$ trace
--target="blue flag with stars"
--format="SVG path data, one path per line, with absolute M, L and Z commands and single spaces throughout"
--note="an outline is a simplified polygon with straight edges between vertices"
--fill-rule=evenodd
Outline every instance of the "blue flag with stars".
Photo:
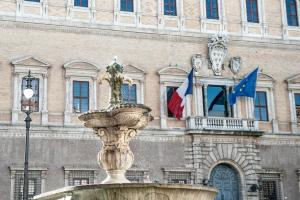
M 236 86 L 234 88 L 230 94 L 229 95 L 229 101 L 230 105 L 232 105 L 236 103 L 236 98 L 240 96 L 252 97 L 253 98 L 255 97 L 256 87 L 257 76 L 258 72 L 258 68 L 255 69 L 255 70 L 250 73 Z

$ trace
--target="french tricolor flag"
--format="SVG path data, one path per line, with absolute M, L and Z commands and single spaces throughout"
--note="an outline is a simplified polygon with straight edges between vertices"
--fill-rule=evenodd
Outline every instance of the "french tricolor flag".
M 182 118 L 183 111 L 186 100 L 186 96 L 193 93 L 193 71 L 194 71 L 193 67 L 188 76 L 183 83 L 177 90 L 173 92 L 172 96 L 168 104 L 168 107 L 169 109 L 177 119 L 178 119 Z

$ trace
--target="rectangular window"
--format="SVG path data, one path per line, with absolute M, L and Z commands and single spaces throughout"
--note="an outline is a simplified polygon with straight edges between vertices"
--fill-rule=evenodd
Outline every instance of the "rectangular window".
M 208 112 L 208 116 L 217 117 L 229 117 L 228 104 L 226 91 L 226 87 L 225 86 L 221 86 L 209 85 L 207 88 L 207 102 Z
M 258 9 L 257 0 L 246 0 L 246 4 L 247 16 L 247 20 L 248 22 L 257 23 L 259 22 L 258 15 Z
M 167 105 L 168 105 L 171 99 L 173 92 L 177 90 L 179 88 L 177 87 L 168 86 L 167 89 Z M 171 118 L 175 117 L 171 111 L 170 111 L 168 107 L 168 117 L 173 117 Z
M 175 172 L 176 171 L 172 171 L 168 172 L 168 183 L 179 184 L 191 184 L 191 172 L 179 172 L 181 171 Z
M 36 2 L 40 2 L 40 0 L 26 0 L 24 1 Z
M 22 81 L 22 87 L 21 95 L 22 93 L 21 102 L 21 109 L 22 111 L 30 109 L 31 111 L 38 112 L 39 110 L 39 79 L 36 78 L 32 79 L 31 86 L 32 84 L 32 89 L 34 92 L 34 93 L 31 99 L 26 99 L 23 93 L 23 92 L 26 88 L 26 78 L 23 78 Z
M 277 197 L 277 193 L 276 188 L 277 190 L 276 181 L 272 180 L 263 180 L 261 184 L 262 184 L 261 198 L 259 199 L 266 200 L 275 200 L 279 199 Z
M 128 84 L 122 84 L 121 88 L 122 98 L 124 99 L 122 99 L 124 103 L 137 103 L 136 86 L 136 84 L 132 84 L 131 86 Z
M 40 194 L 41 192 L 41 171 L 29 171 L 28 186 L 28 199 L 31 200 L 32 200 L 34 196 Z M 15 186 L 14 199 L 17 200 L 22 200 L 23 198 L 23 180 L 24 178 L 23 171 L 19 170 L 20 171 L 16 171 L 15 178 Z
M 93 184 L 94 182 L 94 171 L 92 170 L 70 170 L 72 171 L 68 171 L 68 182 L 69 186 L 75 186 L 82 185 Z
M 266 92 L 258 91 L 256 92 L 255 105 L 255 119 L 261 121 L 268 121 L 268 114 L 267 99 Z
M 287 22 L 289 26 L 298 26 L 298 22 L 297 9 L 297 5 L 296 0 L 286 0 L 286 10 L 287 18 Z
M 88 0 L 74 0 L 74 6 L 83 7 L 88 7 Z
M 74 112 L 87 112 L 89 109 L 89 82 L 87 81 L 73 81 L 73 108 Z
M 143 183 L 145 178 L 145 172 L 143 171 L 132 170 L 128 170 L 127 172 L 126 170 L 126 178 L 132 183 Z
M 207 19 L 219 19 L 218 8 L 218 0 L 206 0 L 206 13 Z
M 175 16 L 177 15 L 176 6 L 176 0 L 164 0 L 164 15 L 168 15 Z
M 297 121 L 300 122 L 300 94 L 298 93 L 296 93 L 295 96 L 295 105 L 296 111 Z
M 133 10 L 133 0 L 121 0 L 120 5 L 121 3 L 121 11 L 132 12 L 133 12 L 134 8 Z

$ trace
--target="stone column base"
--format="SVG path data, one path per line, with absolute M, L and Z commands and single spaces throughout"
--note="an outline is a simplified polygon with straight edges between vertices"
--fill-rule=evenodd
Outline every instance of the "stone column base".
M 130 182 L 126 177 L 125 175 L 126 171 L 127 170 L 109 170 L 111 171 L 106 171 L 107 175 L 107 176 L 105 180 L 101 182 L 101 184 L 105 184 L 122 183 L 130 183 Z

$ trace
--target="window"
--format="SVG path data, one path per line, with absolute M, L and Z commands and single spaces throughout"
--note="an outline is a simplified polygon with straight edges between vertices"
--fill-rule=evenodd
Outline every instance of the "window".
M 258 9 L 257 0 L 246 0 L 246 4 L 247 16 L 247 21 L 250 22 L 257 23 L 259 22 L 258 15 Z
M 133 10 L 133 0 L 121 0 L 121 11 L 132 12 L 133 12 L 134 8 Z
M 258 182 L 260 190 L 259 193 L 259 199 L 262 200 L 275 200 L 282 199 L 281 196 L 281 189 L 282 175 L 282 171 L 274 169 L 263 169 L 261 174 L 260 172 L 259 174 L 259 178 Z
M 73 81 L 73 108 L 74 112 L 85 112 L 89 110 L 89 82 L 87 81 Z
M 297 121 L 300 122 L 300 93 L 296 93 L 295 96 L 295 103 L 296 111 Z
M 268 116 L 267 99 L 266 92 L 258 91 L 256 92 L 255 105 L 255 119 L 261 121 L 268 121 Z
M 41 192 L 41 171 L 29 171 L 28 186 L 28 199 L 31 200 L 32 200 L 34 196 L 40 194 Z M 14 200 L 22 200 L 23 198 L 23 182 L 24 176 L 23 171 L 19 170 L 15 172 L 15 181 L 14 196 Z
M 149 173 L 148 171 L 140 170 L 130 170 L 126 171 L 126 177 L 130 182 L 135 183 L 144 183 L 145 179 L 147 179 L 148 173 Z
M 286 0 L 286 10 L 287 18 L 287 22 L 289 26 L 298 26 L 298 22 L 297 9 L 297 5 L 295 0 Z
M 125 103 L 137 103 L 136 86 L 136 84 L 131 85 L 131 86 L 128 84 L 122 84 L 121 89 L 122 96 L 124 104 Z
M 206 15 L 208 19 L 219 19 L 218 8 L 218 0 L 206 0 Z
M 22 82 L 21 93 L 22 95 L 21 100 L 22 98 L 21 106 L 21 110 L 28 110 L 30 105 L 30 110 L 35 111 L 33 112 L 38 112 L 39 110 L 39 79 L 36 78 L 31 80 L 33 81 L 31 82 L 33 91 L 34 91 L 34 94 L 31 99 L 26 99 L 23 93 L 23 92 L 26 88 L 26 78 L 22 78 Z
M 40 2 L 40 0 L 26 0 L 24 1 L 36 2 Z
M 74 6 L 83 7 L 88 7 L 88 0 L 74 0 Z
M 176 8 L 176 0 L 164 0 L 164 15 L 168 15 L 175 16 L 177 15 Z
M 227 96 L 226 91 L 226 87 L 224 86 L 219 86 L 209 85 L 207 88 L 207 100 L 208 112 L 208 116 L 219 117 L 227 117 L 229 116 L 228 107 Z
M 178 88 L 179 87 L 174 87 L 168 86 L 167 89 L 167 105 L 168 105 L 171 99 L 173 92 L 177 90 Z M 171 111 L 170 111 L 168 107 L 168 117 L 175 117 Z
M 192 184 L 194 183 L 194 179 L 195 173 L 193 170 L 182 168 L 163 168 L 164 176 L 164 180 L 166 183 L 181 184 Z
M 67 184 L 66 186 L 75 186 L 82 185 L 93 184 L 94 182 L 94 171 L 92 170 L 76 170 L 72 169 L 72 170 L 65 169 L 65 180 Z

